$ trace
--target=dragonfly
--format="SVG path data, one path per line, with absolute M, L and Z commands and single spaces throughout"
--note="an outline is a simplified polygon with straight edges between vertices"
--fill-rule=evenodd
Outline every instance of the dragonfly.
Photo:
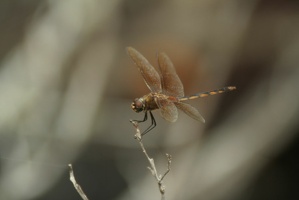
M 158 52 L 157 56 L 158 62 L 158 71 L 154 68 L 142 54 L 132 47 L 127 47 L 128 54 L 136 65 L 142 76 L 146 85 L 149 89 L 150 93 L 134 100 L 131 104 L 131 109 L 137 113 L 144 112 L 144 118 L 141 120 L 131 120 L 140 123 L 148 120 L 148 112 L 152 123 L 141 135 L 144 135 L 156 127 L 156 121 L 151 111 L 159 109 L 162 117 L 169 122 L 175 122 L 178 118 L 178 109 L 179 109 L 192 118 L 198 121 L 205 123 L 205 120 L 196 108 L 185 102 L 184 101 L 205 97 L 231 91 L 237 88 L 234 86 L 229 86 L 214 90 L 195 94 L 189 96 L 185 96 L 183 84 L 177 74 L 173 64 L 169 57 L 163 52 Z

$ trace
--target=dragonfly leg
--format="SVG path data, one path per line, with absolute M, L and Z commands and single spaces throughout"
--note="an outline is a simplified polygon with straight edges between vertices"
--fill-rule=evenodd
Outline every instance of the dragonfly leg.
M 139 123 L 141 122 L 145 122 L 147 119 L 147 112 L 145 112 L 144 119 L 142 120 L 132 120 Z
M 156 122 L 154 117 L 151 111 L 149 111 L 151 119 L 151 125 L 141 134 L 142 136 L 149 132 L 150 131 L 154 128 L 156 127 Z M 146 113 L 146 119 L 147 117 L 147 111 Z
M 149 111 L 151 119 L 151 125 L 144 131 L 143 131 L 141 135 L 143 136 L 144 135 L 150 131 L 156 126 L 156 122 L 154 117 L 151 111 Z M 148 112 L 145 112 L 144 119 L 142 120 L 132 120 L 139 123 L 147 121 L 148 117 Z

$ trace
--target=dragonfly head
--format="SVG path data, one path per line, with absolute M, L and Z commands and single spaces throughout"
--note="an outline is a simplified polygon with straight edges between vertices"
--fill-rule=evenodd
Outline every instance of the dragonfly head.
M 144 110 L 144 106 L 143 99 L 141 98 L 137 98 L 132 102 L 131 107 L 134 111 L 138 113 Z

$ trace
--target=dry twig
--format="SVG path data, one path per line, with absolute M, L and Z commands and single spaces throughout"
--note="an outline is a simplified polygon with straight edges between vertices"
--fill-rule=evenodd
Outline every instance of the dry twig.
M 163 180 L 168 173 L 169 173 L 172 159 L 172 156 L 168 154 L 166 154 L 167 160 L 168 161 L 167 165 L 167 169 L 164 173 L 163 175 L 159 175 L 156 168 L 153 158 L 150 158 L 143 144 L 142 140 L 142 136 L 140 130 L 138 126 L 138 122 L 133 120 L 129 121 L 132 123 L 136 130 L 134 137 L 138 141 L 143 152 L 148 160 L 150 164 L 151 165 L 147 168 L 151 171 L 152 174 L 155 178 L 158 184 L 159 190 L 161 194 L 161 198 L 162 200 L 165 199 L 165 187 L 162 183 Z
M 83 200 L 88 200 L 88 198 L 83 191 L 81 187 L 76 181 L 73 170 L 72 165 L 72 164 L 67 165 L 69 166 L 70 170 L 69 169 L 70 176 L 70 180 L 73 184 L 75 188 L 80 195 Z

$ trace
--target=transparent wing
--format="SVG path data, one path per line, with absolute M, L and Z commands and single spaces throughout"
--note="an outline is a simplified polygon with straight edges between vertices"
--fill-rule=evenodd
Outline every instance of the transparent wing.
M 175 122 L 178 118 L 178 112 L 176 107 L 174 103 L 165 98 L 156 98 L 155 100 L 159 108 L 161 116 L 166 120 L 170 122 Z
M 153 92 L 161 93 L 162 91 L 161 85 L 161 81 L 160 77 L 158 73 L 154 68 L 147 60 L 147 59 L 135 49 L 131 47 L 127 47 L 127 51 L 129 55 L 134 62 L 138 68 L 148 88 Z
M 172 96 L 179 97 L 183 97 L 184 95 L 184 90 L 183 85 L 180 79 L 177 74 L 172 62 L 171 62 L 170 58 L 164 53 L 162 52 L 158 54 L 158 62 L 161 75 L 161 80 L 163 93 Z
M 189 116 L 194 119 L 202 122 L 205 123 L 205 120 L 201 115 L 198 110 L 189 104 L 180 102 L 176 102 L 178 103 L 175 103 L 176 107 L 183 111 L 185 113 Z

